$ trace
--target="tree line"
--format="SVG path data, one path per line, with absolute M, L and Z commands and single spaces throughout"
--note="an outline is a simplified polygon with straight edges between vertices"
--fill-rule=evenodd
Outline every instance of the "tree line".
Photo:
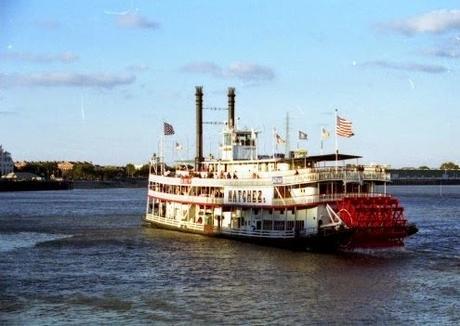
M 149 166 L 148 164 L 144 164 L 141 168 L 137 169 L 134 165 L 130 163 L 125 166 L 105 166 L 95 165 L 90 162 L 72 162 L 73 166 L 70 170 L 64 170 L 59 168 L 59 162 L 51 161 L 41 161 L 37 162 L 25 162 L 25 164 L 19 167 L 15 167 L 15 172 L 27 172 L 32 173 L 47 179 L 54 178 L 61 178 L 71 180 L 111 180 L 118 179 L 141 178 L 148 178 Z
M 407 169 L 426 170 L 459 170 L 460 168 L 460 166 L 453 162 L 449 161 L 450 162 L 446 162 L 442 163 L 438 169 L 435 168 L 431 168 L 427 166 L 421 166 L 417 168 L 413 167 L 409 167 L 403 168 L 401 169 Z

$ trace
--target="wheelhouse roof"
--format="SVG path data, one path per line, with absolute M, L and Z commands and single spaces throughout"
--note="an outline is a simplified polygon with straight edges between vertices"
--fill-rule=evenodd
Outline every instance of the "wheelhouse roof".
M 361 156 L 346 154 L 323 154 L 325 155 L 320 155 L 310 156 L 295 158 L 287 158 L 283 160 L 288 161 L 292 161 L 292 160 L 297 161 L 306 162 L 304 161 L 311 162 L 335 161 L 336 160 L 340 161 L 352 159 L 357 159 L 362 158 Z

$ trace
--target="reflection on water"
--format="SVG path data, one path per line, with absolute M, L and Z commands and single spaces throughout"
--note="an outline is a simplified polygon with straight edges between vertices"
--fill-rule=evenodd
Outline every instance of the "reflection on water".
M 418 224 L 420 232 L 408 241 L 405 249 L 374 251 L 368 250 L 330 255 L 284 250 L 227 240 L 141 227 L 141 218 L 145 204 L 145 191 L 137 189 L 95 190 L 75 190 L 68 192 L 0 193 L 0 222 L 0 236 L 18 239 L 43 235 L 58 234 L 59 238 L 35 239 L 33 246 L 18 246 L 2 252 L 0 258 L 0 321 L 12 323 L 63 323 L 84 321 L 90 323 L 110 322 L 187 324 L 194 323 L 232 324 L 395 323 L 456 324 L 460 322 L 458 301 L 460 285 L 459 228 L 457 219 L 460 211 L 460 187 L 445 187 L 441 197 L 436 187 L 393 187 L 392 191 L 400 196 L 410 220 Z

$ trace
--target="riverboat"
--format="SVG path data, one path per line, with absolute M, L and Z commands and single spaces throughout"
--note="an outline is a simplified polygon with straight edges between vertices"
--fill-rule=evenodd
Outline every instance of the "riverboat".
M 203 158 L 203 87 L 196 87 L 196 155 L 193 164 L 179 164 L 173 168 L 166 167 L 161 154 L 152 158 L 149 177 L 145 223 L 150 226 L 282 247 L 328 251 L 340 248 L 403 246 L 406 237 L 417 232 L 416 226 L 408 222 L 398 199 L 387 193 L 387 185 L 390 181 L 390 175 L 383 165 L 359 165 L 360 156 L 337 153 L 310 156 L 304 151 L 294 151 L 289 155 L 258 155 L 257 144 L 258 133 L 253 130 L 239 129 L 235 122 L 235 88 L 228 88 L 228 120 L 223 128 L 220 158 Z

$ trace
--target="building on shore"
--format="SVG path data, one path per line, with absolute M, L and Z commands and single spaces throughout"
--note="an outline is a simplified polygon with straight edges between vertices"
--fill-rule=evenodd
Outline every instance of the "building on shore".
M 19 169 L 19 171 L 26 167 L 28 163 L 26 161 L 22 160 L 23 161 L 15 161 L 14 164 L 14 168 L 18 171 Z
M 14 171 L 14 163 L 13 161 L 10 153 L 3 149 L 2 145 L 0 145 L 0 176 L 10 173 Z
M 58 168 L 63 174 L 68 173 L 72 170 L 75 164 L 74 162 L 64 161 L 60 162 L 57 165 Z
M 20 181 L 41 181 L 44 179 L 43 178 L 33 173 L 27 172 L 11 172 L 3 176 L 3 179 L 9 180 Z

